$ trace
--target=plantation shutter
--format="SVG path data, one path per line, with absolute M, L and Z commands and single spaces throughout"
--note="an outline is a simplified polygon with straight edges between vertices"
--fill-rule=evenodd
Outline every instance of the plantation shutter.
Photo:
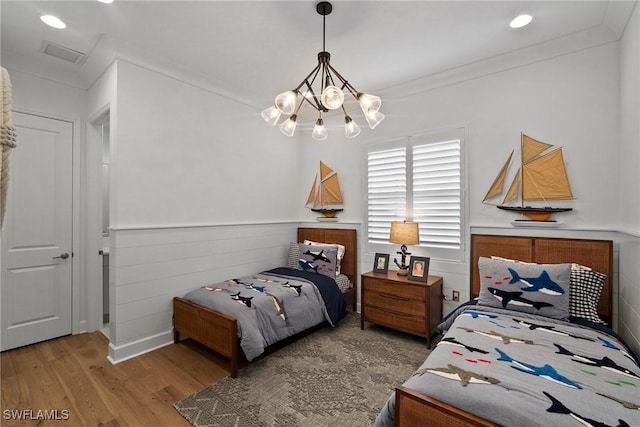
M 449 249 L 461 249 L 461 191 L 461 144 L 459 139 L 440 142 L 424 144 L 412 144 L 412 196 L 413 220 L 419 223 L 420 239 L 420 245 Z
M 403 147 L 369 152 L 367 159 L 367 192 L 368 196 L 367 203 L 368 241 L 374 243 L 389 243 L 390 225 L 392 221 L 403 221 L 406 217 L 407 187 L 407 149 Z

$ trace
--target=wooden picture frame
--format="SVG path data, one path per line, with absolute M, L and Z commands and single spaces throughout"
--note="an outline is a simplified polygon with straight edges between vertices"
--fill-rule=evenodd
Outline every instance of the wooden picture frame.
M 376 253 L 374 259 L 373 272 L 378 273 L 387 274 L 389 266 L 389 254 Z
M 412 256 L 411 261 L 409 266 L 409 270 L 408 279 L 417 281 L 426 282 L 428 278 L 428 274 L 430 258 L 428 257 L 424 257 Z

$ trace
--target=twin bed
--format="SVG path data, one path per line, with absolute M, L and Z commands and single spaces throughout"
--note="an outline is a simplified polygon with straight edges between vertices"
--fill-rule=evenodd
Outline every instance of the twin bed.
M 612 241 L 556 238 L 471 235 L 470 295 L 478 298 L 461 306 L 444 319 L 440 326 L 446 333 L 418 370 L 391 395 L 376 419 L 376 427 L 527 425 L 532 426 L 640 426 L 640 368 L 636 357 L 616 334 L 605 325 L 611 325 L 613 258 Z M 176 342 L 181 332 L 228 358 L 232 378 L 238 374 L 238 359 L 244 354 L 249 361 L 271 343 L 323 322 L 335 325 L 344 314 L 345 300 L 355 310 L 357 274 L 356 230 L 317 228 L 299 228 L 297 242 L 338 244 L 346 248 L 341 264 L 341 273 L 350 285 L 340 287 L 344 299 L 327 296 L 320 288 L 338 289 L 338 284 L 310 285 L 321 273 L 304 271 L 306 263 L 321 260 L 327 254 L 315 246 L 291 245 L 291 261 L 298 261 L 300 265 L 266 271 L 250 276 L 205 286 L 181 298 L 174 298 L 174 328 Z M 253 332 L 241 315 L 227 309 L 249 304 L 277 307 L 270 319 L 275 335 L 254 346 L 244 343 Z M 212 307 L 204 299 L 213 294 L 223 297 L 224 305 Z M 295 304 L 306 299 L 316 301 L 297 310 Z M 299 314 L 302 318 L 301 328 L 290 325 Z M 332 305 L 331 299 L 342 300 L 342 304 Z M 278 332 L 278 324 L 286 326 Z
M 405 426 L 494 426 L 498 425 L 529 426 L 640 426 L 640 368 L 635 357 L 618 336 L 601 322 L 611 323 L 612 241 L 595 240 L 473 235 L 471 251 L 471 295 L 479 299 L 460 307 L 444 319 L 439 327 L 447 332 L 417 371 L 388 399 L 376 421 L 376 427 Z
M 303 245 L 291 244 L 288 265 L 246 276 L 206 285 L 189 293 L 183 297 L 174 297 L 174 341 L 178 342 L 181 334 L 188 336 L 229 359 L 231 377 L 237 377 L 239 360 L 243 357 L 250 361 L 260 355 L 270 345 L 326 322 L 334 327 L 344 315 L 347 304 L 355 311 L 356 304 L 357 254 L 356 230 L 350 229 L 316 228 L 298 228 L 297 239 Z

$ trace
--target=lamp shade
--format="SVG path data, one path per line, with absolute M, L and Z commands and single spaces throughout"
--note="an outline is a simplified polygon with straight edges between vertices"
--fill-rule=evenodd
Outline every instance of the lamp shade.
M 347 115 L 345 118 L 345 134 L 347 138 L 351 138 L 355 137 L 359 135 L 361 131 L 359 126 L 352 120 L 350 116 Z
M 394 243 L 406 245 L 414 245 L 419 244 L 419 232 L 418 223 L 414 222 L 396 222 L 391 223 L 390 239 L 389 239 L 391 243 Z
M 322 103 L 326 108 L 331 110 L 339 108 L 343 104 L 344 100 L 344 93 L 338 87 L 334 86 L 327 86 L 323 92 L 321 98 Z

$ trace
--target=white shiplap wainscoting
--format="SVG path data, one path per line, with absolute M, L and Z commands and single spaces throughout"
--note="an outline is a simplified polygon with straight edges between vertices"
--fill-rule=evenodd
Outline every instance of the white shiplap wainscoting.
M 636 354 L 640 355 L 640 262 L 640 235 L 633 233 L 620 232 L 619 244 L 620 248 L 619 302 L 618 331 Z
M 296 241 L 296 223 L 279 223 L 119 229 L 111 230 L 110 265 L 110 305 L 111 321 L 109 327 L 110 342 L 108 359 L 114 364 L 168 344 L 172 343 L 172 300 L 174 296 L 181 296 L 195 288 L 229 279 L 251 274 L 286 264 L 290 241 Z

